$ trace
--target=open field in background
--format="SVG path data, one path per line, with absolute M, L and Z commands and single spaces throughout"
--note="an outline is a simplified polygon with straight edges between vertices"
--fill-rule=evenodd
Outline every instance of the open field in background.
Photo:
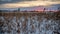
M 30 16 L 31 17 L 36 15 L 39 16 L 43 16 L 48 18 L 52 18 L 57 19 L 55 18 L 60 18 L 60 11 L 58 12 L 0 12 L 0 16 L 12 17 L 14 16 L 18 17 L 25 16 L 26 17 Z
M 0 33 L 3 34 L 60 34 L 60 12 L 41 12 L 43 13 L 39 12 L 0 12 Z

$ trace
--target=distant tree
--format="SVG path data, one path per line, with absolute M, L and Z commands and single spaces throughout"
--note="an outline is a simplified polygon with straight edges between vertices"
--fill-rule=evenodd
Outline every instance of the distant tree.
M 18 8 L 18 11 L 20 11 L 20 8 Z
M 3 11 L 1 10 L 0 10 L 1 13 Z
M 60 11 L 60 7 L 58 7 L 58 11 Z
M 45 9 L 44 7 L 43 11 L 47 10 Z

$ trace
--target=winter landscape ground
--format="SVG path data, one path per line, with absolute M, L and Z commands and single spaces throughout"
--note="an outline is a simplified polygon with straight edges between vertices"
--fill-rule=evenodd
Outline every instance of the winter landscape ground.
M 60 11 L 56 12 L 0 12 L 0 34 L 60 34 Z

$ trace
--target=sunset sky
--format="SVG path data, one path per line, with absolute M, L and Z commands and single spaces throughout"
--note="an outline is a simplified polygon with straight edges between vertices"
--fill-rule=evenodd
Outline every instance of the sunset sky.
M 54 4 L 60 4 L 60 0 L 0 0 L 0 8 L 12 8 L 23 7 L 27 7 L 38 6 L 43 5 L 44 6 L 48 6 Z

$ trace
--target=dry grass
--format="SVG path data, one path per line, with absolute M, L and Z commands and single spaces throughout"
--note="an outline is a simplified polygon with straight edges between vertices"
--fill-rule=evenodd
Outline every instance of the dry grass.
M 54 22 L 56 21 L 57 24 L 60 24 L 59 22 L 60 22 L 60 12 L 54 12 L 54 13 L 45 13 L 43 12 L 43 13 L 40 13 L 40 12 L 22 12 L 20 13 L 20 12 L 16 12 L 14 13 L 14 12 L 11 13 L 9 12 L 9 13 L 4 13 L 2 12 L 2 13 L 0 13 L 0 27 L 2 27 L 1 32 L 3 32 L 4 33 L 6 31 L 7 32 L 10 33 L 11 31 L 15 31 L 12 34 L 15 33 L 16 34 L 16 31 L 18 34 L 21 33 L 21 32 L 25 34 L 29 34 L 29 32 L 32 32 L 30 34 L 34 32 L 36 33 L 37 31 L 36 31 L 36 28 L 40 30 L 41 27 L 40 25 L 43 25 L 44 23 L 47 23 L 46 29 L 49 30 L 50 27 L 52 28 L 51 25 L 49 23 L 51 21 L 51 23 L 53 23 L 52 27 L 55 24 Z M 11 21 L 13 20 L 13 18 L 16 19 L 16 22 L 15 23 Z M 6 20 L 4 21 L 1 19 L 1 16 Z M 24 17 L 25 19 L 24 21 L 22 21 L 22 17 Z M 28 27 L 28 24 L 29 22 L 28 21 L 30 21 L 30 26 Z M 5 27 L 7 27 L 7 29 L 6 30 L 4 30 Z M 30 20 L 27 19 L 30 18 Z M 16 18 L 14 18 L 15 16 Z M 42 22 L 43 24 L 41 24 Z M 43 27 L 44 28 L 45 26 Z M 40 31 L 41 32 L 42 30 Z M 20 20 L 18 21 L 18 20 Z M 34 20 L 36 20 L 34 21 Z M 21 22 L 21 24 L 20 23 Z M 36 22 L 34 23 L 34 22 Z M 43 23 L 43 22 L 45 22 Z M 37 24 L 39 24 L 37 25 Z M 20 27 L 20 26 L 22 26 Z M 16 29 L 16 28 L 18 28 Z M 29 28 L 31 28 L 29 29 Z M 44 21 L 45 20 L 45 21 Z M 20 22 L 19 21 L 20 21 Z M 58 21 L 59 21 L 59 22 Z M 14 28 L 15 28 L 15 29 Z M 36 32 L 35 31 L 36 31 Z M 41 34 L 41 33 L 40 34 Z

